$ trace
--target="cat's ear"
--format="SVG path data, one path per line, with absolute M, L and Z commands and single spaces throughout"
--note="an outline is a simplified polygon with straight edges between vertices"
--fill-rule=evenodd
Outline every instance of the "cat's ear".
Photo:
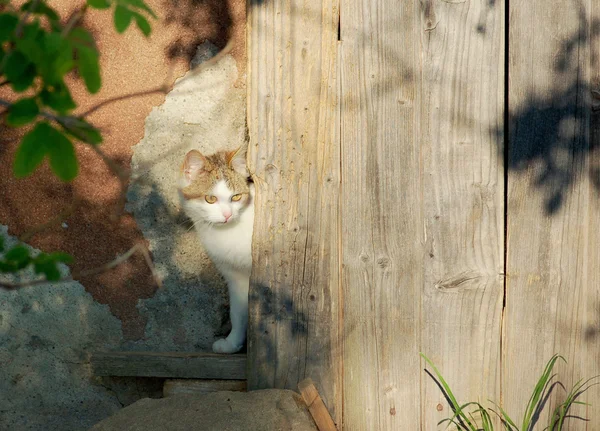
M 246 177 L 248 177 L 249 173 L 247 169 L 247 164 L 246 162 L 248 145 L 246 143 L 236 150 L 227 153 L 227 163 L 233 170 Z
M 207 162 L 205 158 L 199 151 L 195 150 L 191 150 L 186 154 L 182 168 L 183 178 L 189 183 L 205 172 Z

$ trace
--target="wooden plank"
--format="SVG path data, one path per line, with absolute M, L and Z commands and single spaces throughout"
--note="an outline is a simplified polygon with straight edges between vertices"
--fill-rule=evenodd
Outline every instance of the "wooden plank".
M 346 0 L 341 3 L 341 87 L 342 191 L 341 195 L 343 314 L 344 430 L 419 430 L 420 426 L 419 312 L 422 281 L 423 245 L 422 191 L 419 158 L 420 54 L 418 2 Z
M 421 351 L 430 358 L 443 373 L 460 402 L 500 400 L 500 351 L 504 286 L 504 185 L 503 152 L 505 4 L 502 0 L 493 3 L 485 1 L 449 2 L 426 2 L 420 29 L 423 57 L 421 116 L 417 127 L 420 137 L 424 239 L 424 273 L 421 316 Z M 422 373 L 422 430 L 435 430 L 439 421 L 451 416 L 447 401 L 433 379 Z M 419 175 L 416 169 L 409 174 Z
M 313 382 L 309 377 L 298 384 L 298 388 L 302 397 L 308 408 L 316 424 L 319 431 L 336 431 L 336 427 Z
M 506 409 L 518 418 L 522 416 L 529 395 L 545 364 L 554 353 L 563 354 L 569 363 L 557 366 L 558 379 L 568 388 L 575 380 L 600 374 L 598 358 L 600 354 L 600 304 L 598 298 L 600 262 L 600 219 L 598 139 L 598 112 L 590 109 L 590 97 L 600 84 L 598 55 L 600 9 L 596 0 L 569 2 L 558 0 L 533 0 L 524 5 L 510 3 L 509 96 L 510 133 L 509 140 L 508 237 L 505 335 L 503 346 L 503 396 Z M 596 385 L 578 400 L 591 403 L 588 407 L 577 406 L 569 413 L 589 418 L 589 423 L 572 418 L 565 427 L 570 430 L 600 430 L 600 391 Z M 547 422 L 547 415 L 565 393 L 558 388 L 548 402 L 540 418 L 540 430 Z
M 246 355 L 242 354 L 228 355 L 223 355 L 208 353 L 155 352 L 96 352 L 91 355 L 91 362 L 95 375 L 102 376 L 130 376 L 176 378 L 215 379 L 223 379 L 238 380 L 246 378 Z
M 340 366 L 338 340 L 338 246 L 339 138 L 336 73 L 338 14 L 338 0 L 270 0 L 262 2 L 254 2 L 248 13 L 248 45 L 249 67 L 248 87 L 249 167 L 256 184 L 256 211 L 253 244 L 253 270 L 249 295 L 248 384 L 250 390 L 270 387 L 296 389 L 298 382 L 310 375 L 321 388 L 323 400 L 338 422 L 341 417 Z
M 424 2 L 415 10 L 415 3 L 381 0 L 374 2 L 344 1 L 341 14 L 342 61 L 342 202 L 349 202 L 342 209 L 344 309 L 344 406 L 347 429 L 435 429 L 439 420 L 449 415 L 446 401 L 433 381 L 419 370 L 418 351 L 422 350 L 439 366 L 463 399 L 500 398 L 499 355 L 503 290 L 503 173 L 499 159 L 502 153 L 504 5 L 497 1 L 492 9 L 485 2 Z
M 166 397 L 179 394 L 204 394 L 221 391 L 236 391 L 245 392 L 247 389 L 247 382 L 244 380 L 208 380 L 186 379 L 169 379 L 164 382 L 163 389 L 163 397 Z

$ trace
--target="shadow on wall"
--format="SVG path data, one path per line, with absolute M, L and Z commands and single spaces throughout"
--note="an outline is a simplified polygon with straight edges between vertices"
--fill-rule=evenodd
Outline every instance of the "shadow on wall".
M 137 227 L 132 217 L 124 215 L 118 224 L 110 220 L 118 206 L 113 194 L 103 195 L 106 200 L 105 205 L 98 205 L 97 195 L 78 193 L 77 189 L 93 174 L 103 178 L 107 171 L 105 166 L 97 167 L 89 176 L 76 179 L 74 184 L 64 184 L 51 174 L 48 166 L 43 165 L 35 174 L 19 183 L 21 189 L 13 190 L 10 186 L 4 189 L 6 199 L 2 199 L 2 211 L 4 218 L 10 222 L 10 228 L 25 233 L 36 230 L 37 226 L 30 226 L 31 221 L 23 216 L 23 212 L 34 202 L 38 201 L 41 196 L 51 201 L 51 205 L 39 205 L 36 210 L 44 224 L 66 210 L 77 199 L 77 203 L 72 212 L 65 214 L 64 222 L 59 222 L 45 228 L 30 241 L 35 244 L 38 237 L 42 239 L 46 251 L 60 250 L 75 256 L 75 260 L 71 268 L 73 272 L 99 267 L 113 260 L 117 254 L 125 253 L 139 241 Z M 135 255 L 124 264 L 98 275 L 82 277 L 78 280 L 85 285 L 87 290 L 101 303 L 108 303 L 112 313 L 121 320 L 125 322 L 124 331 L 134 337 L 141 337 L 144 333 L 136 332 L 146 324 L 134 309 L 138 299 L 154 294 L 155 285 L 142 255 Z M 0 143 L 21 138 L 16 131 L 0 127 Z M 6 153 L 3 160 L 13 160 L 15 147 L 11 145 L 8 149 L 0 145 Z M 78 158 L 85 160 L 91 156 L 78 145 Z M 119 166 L 125 166 L 129 162 L 120 157 L 112 157 Z M 96 241 L 97 246 L 90 247 L 90 240 Z M 105 246 L 106 240 L 110 238 L 110 247 Z M 143 273 L 136 268 L 144 268 Z M 0 181 L 0 187 L 4 187 Z
M 152 182 L 149 193 L 138 186 L 130 190 L 130 197 L 133 201 L 133 207 L 142 203 L 143 209 L 137 208 L 135 212 L 137 221 L 149 242 L 157 270 L 162 280 L 164 288 L 157 291 L 154 297 L 139 301 L 138 308 L 140 312 L 147 320 L 145 339 L 127 345 L 128 349 L 135 350 L 210 351 L 210 347 L 215 338 L 226 336 L 231 328 L 228 319 L 228 299 L 225 284 L 212 264 L 202 252 L 192 225 L 185 215 L 176 209 L 156 184 Z
M 569 37 L 559 43 L 558 52 L 552 68 L 553 76 L 552 93 L 541 95 L 530 94 L 526 99 L 524 105 L 509 113 L 510 132 L 508 142 L 508 167 L 510 171 L 525 172 L 531 169 L 535 175 L 533 185 L 545 197 L 545 212 L 550 215 L 557 213 L 564 203 L 568 193 L 586 175 L 590 175 L 590 179 L 596 191 L 600 191 L 600 167 L 598 158 L 592 156 L 599 146 L 600 132 L 600 88 L 594 88 L 593 83 L 588 82 L 580 56 L 581 51 L 589 51 L 592 57 L 589 63 L 590 71 L 598 67 L 598 60 L 592 46 L 597 43 L 600 32 L 600 20 L 595 19 L 590 23 L 586 17 L 586 12 L 580 1 L 576 0 L 580 28 Z M 497 130 L 498 142 L 502 141 L 503 131 Z
M 206 38 L 193 33 L 195 29 L 200 25 L 213 36 L 211 40 L 222 50 L 232 37 L 233 29 L 233 21 L 230 3 L 234 1 L 218 0 L 166 0 L 163 7 L 167 12 L 164 23 L 168 26 L 176 23 L 192 33 L 178 38 L 169 44 L 167 48 L 167 58 L 172 59 L 182 58 L 189 62 L 196 55 L 196 49 L 201 43 L 205 42 Z

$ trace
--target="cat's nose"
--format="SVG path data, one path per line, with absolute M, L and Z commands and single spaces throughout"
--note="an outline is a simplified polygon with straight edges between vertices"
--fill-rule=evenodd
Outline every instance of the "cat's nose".
M 231 218 L 232 214 L 231 213 L 225 214 L 224 212 L 223 216 L 225 217 L 225 222 L 226 222 Z

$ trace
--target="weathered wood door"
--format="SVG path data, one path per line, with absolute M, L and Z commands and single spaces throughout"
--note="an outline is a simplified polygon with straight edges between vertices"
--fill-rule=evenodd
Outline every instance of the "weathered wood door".
M 249 0 L 248 118 L 251 146 L 249 161 L 258 189 L 249 338 L 249 388 L 295 387 L 300 379 L 312 376 L 341 430 L 435 430 L 439 421 L 451 415 L 448 404 L 418 355 L 421 351 L 435 362 L 461 402 L 495 400 L 520 419 L 530 393 L 547 360 L 556 352 L 565 356 L 569 364 L 556 370 L 564 384 L 600 373 L 600 216 L 600 160 L 598 155 L 600 90 L 600 6 L 596 0 L 506 2 L 502 0 Z M 572 421 L 568 429 L 600 429 L 600 402 L 577 412 L 591 421 Z M 580 400 L 600 400 L 596 386 Z M 547 412 L 560 397 L 558 389 L 548 402 Z

